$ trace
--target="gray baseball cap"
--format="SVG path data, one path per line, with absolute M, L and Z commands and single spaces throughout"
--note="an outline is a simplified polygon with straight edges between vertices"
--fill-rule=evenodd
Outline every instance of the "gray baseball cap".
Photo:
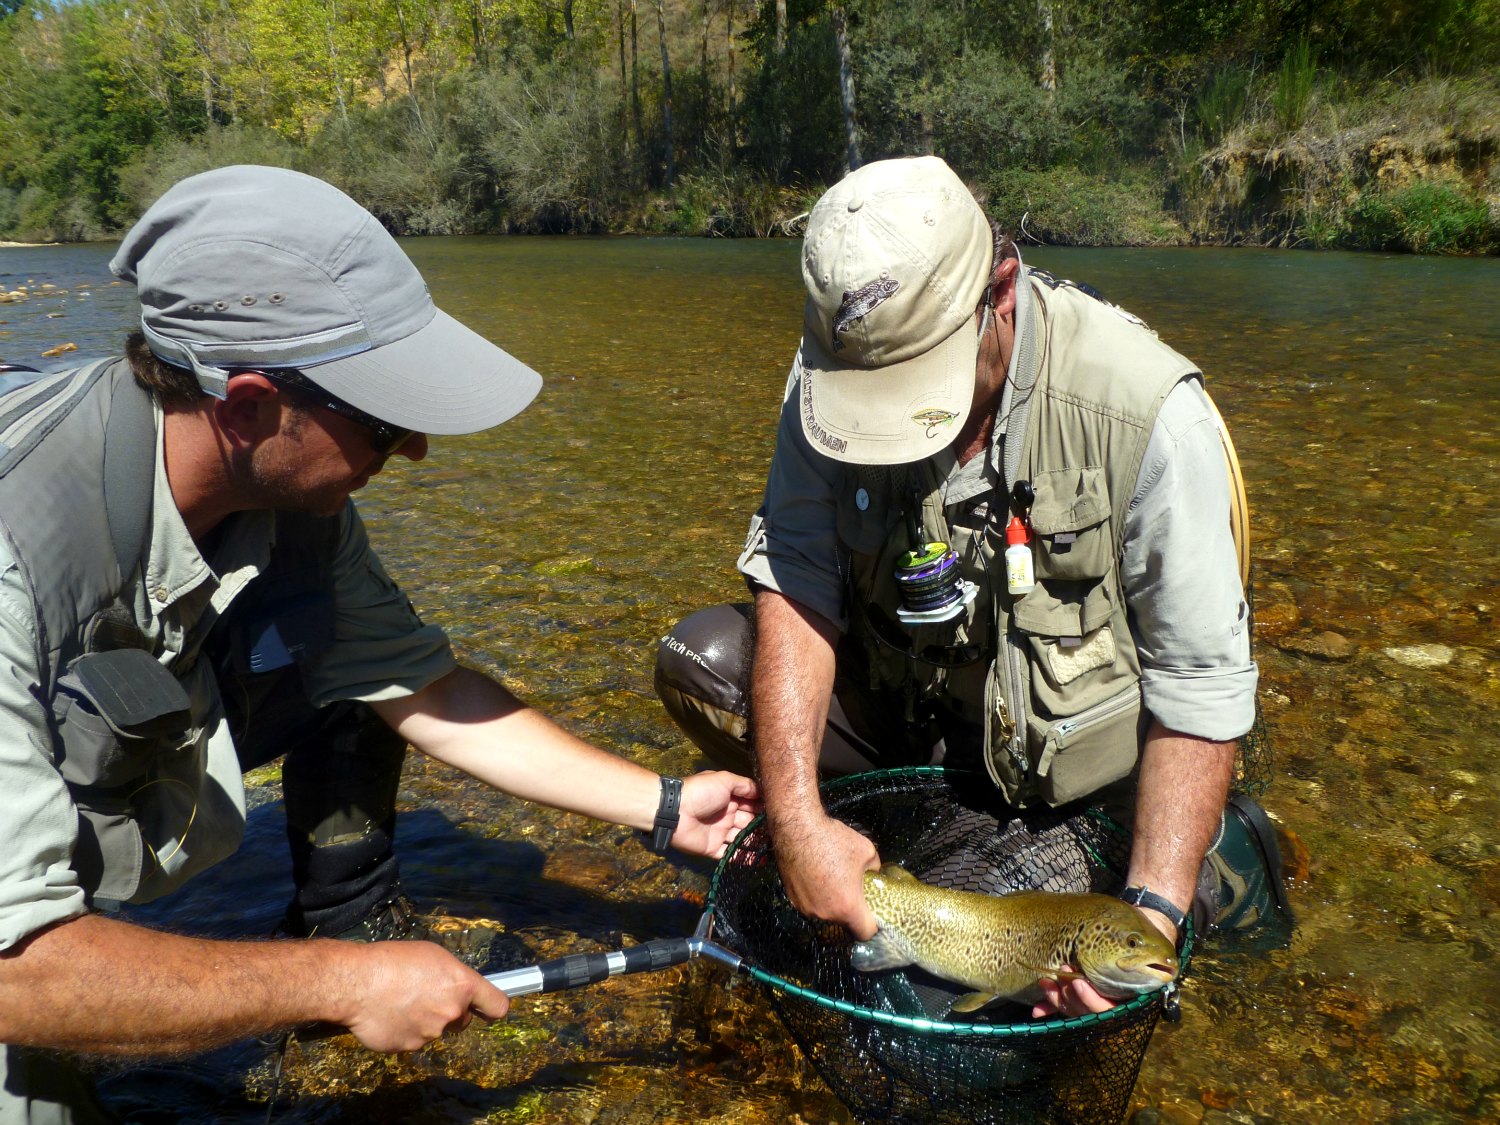
M 152 352 L 168 363 L 191 369 L 206 392 L 224 397 L 229 370 L 245 368 L 295 368 L 339 398 L 392 425 L 438 435 L 476 432 L 506 421 L 530 404 L 542 385 L 539 374 L 435 307 L 420 273 L 377 219 L 343 192 L 314 177 L 284 169 L 249 165 L 222 168 L 183 179 L 156 201 L 128 233 L 109 266 L 115 275 L 138 285 L 143 333 Z

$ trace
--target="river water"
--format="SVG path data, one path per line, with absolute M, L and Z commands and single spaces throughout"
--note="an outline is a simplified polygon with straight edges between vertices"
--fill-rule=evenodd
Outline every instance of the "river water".
M 1292 892 L 1300 924 L 1290 947 L 1261 958 L 1212 948 L 1195 959 L 1179 1025 L 1157 1029 L 1135 1093 L 1143 1122 L 1467 1121 L 1500 1119 L 1500 787 L 1495 732 L 1500 729 L 1500 501 L 1500 261 L 1224 250 L 1065 250 L 1036 247 L 1027 260 L 1096 286 L 1202 365 L 1234 436 L 1249 486 L 1263 704 L 1278 760 L 1266 805 L 1305 845 Z M 655 702 L 650 683 L 656 638 L 692 608 L 742 595 L 732 563 L 760 491 L 801 309 L 796 243 L 601 239 L 431 239 L 407 244 L 442 306 L 543 372 L 548 384 L 531 409 L 495 432 L 438 441 L 424 464 L 395 463 L 361 494 L 373 538 L 423 614 L 448 628 L 462 654 L 585 737 L 661 770 L 688 771 L 698 760 Z M 753 991 L 698 963 L 549 997 L 517 999 L 510 1019 L 401 1058 L 374 1057 L 341 1039 L 291 1050 L 279 1081 L 259 1044 L 112 1076 L 109 1095 L 139 1120 L 263 1120 L 272 1088 L 276 1121 L 767 1122 L 841 1120 L 842 1111 Z M 425 904 L 502 923 L 501 959 L 515 962 L 687 933 L 700 913 L 710 865 L 655 858 L 624 831 L 528 807 L 413 761 L 400 824 L 407 886 Z M 0 289 L 27 294 L 0 307 L 0 360 L 52 366 L 112 349 L 130 321 L 132 290 L 109 283 L 106 246 L 0 249 Z M 259 936 L 272 928 L 288 891 L 274 776 L 258 778 L 248 847 L 220 871 L 140 916 L 190 932 Z M 41 352 L 71 342 L 80 350 L 45 360 Z

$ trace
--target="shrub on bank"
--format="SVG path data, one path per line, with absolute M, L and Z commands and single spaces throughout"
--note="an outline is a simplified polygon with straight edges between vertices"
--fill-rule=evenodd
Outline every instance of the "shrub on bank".
M 1403 189 L 1362 194 L 1348 210 L 1338 243 L 1348 248 L 1429 253 L 1465 253 L 1500 248 L 1500 234 L 1488 204 L 1456 185 L 1421 181 Z
M 1164 185 L 1160 174 L 1149 168 L 1129 168 L 1118 176 L 1106 177 L 1087 173 L 1070 166 L 1038 171 L 1013 169 L 997 172 L 983 181 L 988 213 L 1024 242 L 1028 239 L 1057 245 L 1122 246 L 1154 246 L 1181 245 L 1189 241 L 1185 230 L 1162 206 Z

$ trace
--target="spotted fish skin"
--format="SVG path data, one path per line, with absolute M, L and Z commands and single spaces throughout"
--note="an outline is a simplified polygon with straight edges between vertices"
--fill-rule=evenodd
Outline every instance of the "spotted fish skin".
M 879 278 L 853 291 L 846 291 L 832 322 L 832 346 L 835 351 L 842 349 L 845 344 L 838 337 L 856 322 L 866 316 L 898 290 L 901 283 L 891 278 Z
M 1159 988 L 1177 975 L 1177 957 L 1171 942 L 1132 906 L 1107 895 L 1024 892 L 995 896 L 945 889 L 922 883 L 898 865 L 888 865 L 879 872 L 865 873 L 865 898 L 881 927 L 872 940 L 855 945 L 851 959 L 856 970 L 868 971 L 917 965 L 933 974 L 975 990 L 954 1004 L 954 1012 L 972 1011 L 1000 997 L 1031 1004 L 1040 998 L 1039 980 L 1084 977 L 1102 994 L 1119 1000 Z

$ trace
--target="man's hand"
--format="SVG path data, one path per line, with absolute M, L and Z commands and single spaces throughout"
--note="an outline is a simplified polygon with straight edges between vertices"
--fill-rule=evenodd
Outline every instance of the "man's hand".
M 739 833 L 751 822 L 761 809 L 758 787 L 752 779 L 726 771 L 711 771 L 696 774 L 684 779 L 679 824 L 671 840 L 672 845 L 682 851 L 717 859 L 722 856 Z
M 873 842 L 846 824 L 822 813 L 788 824 L 777 825 L 774 830 L 777 861 L 790 902 L 805 915 L 846 925 L 858 940 L 870 939 L 879 927 L 864 898 L 864 872 L 878 870 L 881 862 Z
M 349 976 L 350 1012 L 339 1021 L 369 1049 L 383 1052 L 416 1050 L 447 1033 L 464 1029 L 476 1015 L 489 1021 L 503 1017 L 508 1012 L 508 996 L 435 943 L 420 941 L 390 941 L 350 947 L 360 955 L 343 969 Z

